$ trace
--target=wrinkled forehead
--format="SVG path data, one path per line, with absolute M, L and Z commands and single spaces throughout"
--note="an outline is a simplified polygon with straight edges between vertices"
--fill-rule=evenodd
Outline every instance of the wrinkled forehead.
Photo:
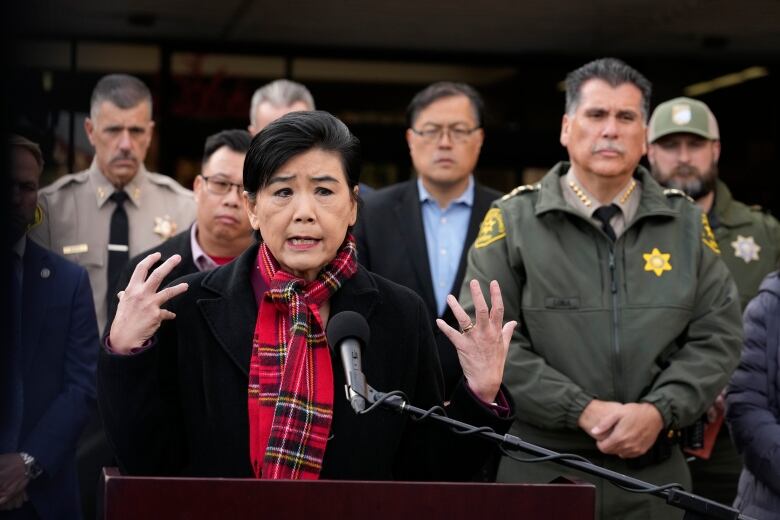
M 590 79 L 582 84 L 579 93 L 579 101 L 577 105 L 577 111 L 587 110 L 596 108 L 612 111 L 631 111 L 641 114 L 644 99 L 641 91 L 634 83 L 626 82 L 614 86 L 601 79 Z
M 91 115 L 95 122 L 104 126 L 114 124 L 121 124 L 127 126 L 134 125 L 143 126 L 148 125 L 152 118 L 151 105 L 148 101 L 143 101 L 134 106 L 126 108 L 119 107 L 109 100 L 104 100 L 96 105 Z

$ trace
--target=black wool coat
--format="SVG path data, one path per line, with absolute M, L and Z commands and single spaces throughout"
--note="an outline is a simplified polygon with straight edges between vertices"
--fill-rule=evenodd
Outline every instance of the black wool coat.
M 248 372 L 257 307 L 250 281 L 250 270 L 254 268 L 258 245 L 253 246 L 231 263 L 206 273 L 199 273 L 180 279 L 189 283 L 189 289 L 167 305 L 178 317 L 163 324 L 150 348 L 134 355 L 120 356 L 102 350 L 99 361 L 99 403 L 108 437 L 123 471 L 128 474 L 221 477 L 251 477 L 247 410 Z M 334 407 L 331 437 L 327 445 L 321 477 L 332 479 L 403 480 L 467 480 L 495 453 L 491 443 L 457 436 L 436 424 L 414 422 L 404 416 L 380 409 L 358 417 L 343 396 L 344 377 L 338 354 L 332 354 L 334 381 Z M 403 390 L 414 405 L 426 408 L 442 403 L 442 377 L 430 321 L 422 300 L 413 292 L 360 268 L 331 299 L 330 315 L 350 309 L 366 317 L 372 337 L 363 352 L 363 369 L 369 384 L 379 391 Z M 478 400 L 461 384 L 454 391 L 448 415 L 473 424 L 490 426 L 502 433 L 507 431 L 514 417 L 500 418 Z
M 456 330 L 460 326 L 448 306 L 439 317 L 428 258 L 427 247 L 417 182 L 415 179 L 377 190 L 366 197 L 355 230 L 359 261 L 370 271 L 411 289 L 421 297 L 431 318 L 440 317 Z M 493 200 L 501 197 L 502 193 L 476 183 L 474 189 L 474 199 L 465 240 L 456 276 L 450 292 L 458 298 L 465 273 L 467 253 L 477 236 L 480 225 Z M 443 372 L 447 398 L 463 376 L 454 346 L 437 328 L 433 328 Z

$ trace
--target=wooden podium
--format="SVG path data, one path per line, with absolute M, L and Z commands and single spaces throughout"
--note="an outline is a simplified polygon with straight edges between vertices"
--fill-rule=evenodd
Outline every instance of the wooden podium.
M 100 518 L 106 520 L 173 519 L 298 520 L 336 518 L 340 520 L 385 520 L 484 519 L 572 519 L 593 520 L 595 513 L 595 487 L 586 483 L 524 484 L 440 483 L 369 481 L 270 481 L 247 479 L 229 479 L 134 477 L 121 476 L 116 468 L 104 468 L 101 488 L 103 509 Z

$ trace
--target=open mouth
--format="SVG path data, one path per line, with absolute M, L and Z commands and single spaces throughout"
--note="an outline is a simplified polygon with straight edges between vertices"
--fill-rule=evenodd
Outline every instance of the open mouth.
M 309 237 L 292 237 L 287 240 L 288 245 L 294 249 L 301 250 L 305 250 L 313 247 L 317 245 L 320 241 L 320 239 Z

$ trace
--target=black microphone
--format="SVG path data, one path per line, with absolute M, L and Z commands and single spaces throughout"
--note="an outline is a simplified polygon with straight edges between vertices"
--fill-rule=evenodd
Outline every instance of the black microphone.
M 355 311 L 343 311 L 331 317 L 328 322 L 326 334 L 329 345 L 340 353 L 346 379 L 345 387 L 347 398 L 355 412 L 365 411 L 368 388 L 362 369 L 361 351 L 363 346 L 369 343 L 370 332 L 368 324 L 364 317 Z

